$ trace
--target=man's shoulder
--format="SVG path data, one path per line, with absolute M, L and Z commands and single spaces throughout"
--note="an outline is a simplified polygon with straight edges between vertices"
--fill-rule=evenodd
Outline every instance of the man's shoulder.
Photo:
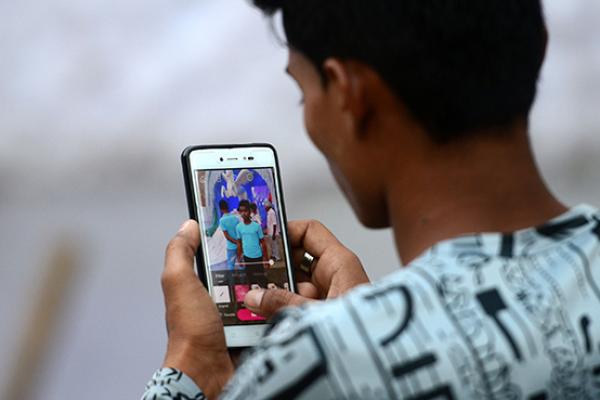
M 235 215 L 231 214 L 228 214 L 221 217 L 221 221 L 225 222 L 229 222 L 230 223 L 235 221 L 236 223 L 238 220 L 238 219 Z
M 288 309 L 277 317 L 270 332 L 262 341 L 255 356 L 266 358 L 252 367 L 259 368 L 279 355 L 283 365 L 291 357 L 297 357 L 310 372 L 321 368 L 328 371 L 331 382 L 342 382 L 337 386 L 344 393 L 334 398 L 397 398 L 403 396 L 403 386 L 418 379 L 421 390 L 428 396 L 434 393 L 447 393 L 448 397 L 479 398 L 486 393 L 491 397 L 518 397 L 522 394 L 545 393 L 548 385 L 558 391 L 558 397 L 571 393 L 583 394 L 591 389 L 575 378 L 590 373 L 599 362 L 585 357 L 571 327 L 586 324 L 589 333 L 590 316 L 597 314 L 599 300 L 596 267 L 600 265 L 600 218 L 595 212 L 587 219 L 561 219 L 543 227 L 513 234 L 471 235 L 439 243 L 407 266 L 371 284 L 356 287 L 339 298 Z M 567 379 L 553 372 L 578 365 Z M 428 383 L 420 379 L 427 372 L 442 379 Z M 559 352 L 570 357 L 555 358 Z M 521 393 L 521 388 L 527 388 L 527 393 Z
M 396 339 L 404 340 L 401 336 L 408 329 L 414 337 L 414 323 L 418 320 L 433 330 L 450 325 L 448 318 L 444 295 L 440 292 L 446 287 L 451 287 L 449 280 L 466 283 L 472 281 L 469 269 L 459 264 L 455 258 L 433 256 L 425 260 L 420 260 L 391 273 L 377 281 L 354 288 L 338 298 L 309 304 L 298 308 L 290 308 L 281 313 L 274 322 L 273 333 L 283 332 L 291 335 L 306 329 L 314 330 L 318 337 L 327 337 L 333 333 L 322 332 L 328 329 L 336 330 L 335 336 L 354 343 L 357 340 L 390 343 Z
M 260 230 L 260 225 L 255 222 L 256 221 L 251 221 L 250 223 L 246 224 L 245 222 L 241 222 L 237 225 L 237 229 L 246 233 L 252 233 L 258 230 Z

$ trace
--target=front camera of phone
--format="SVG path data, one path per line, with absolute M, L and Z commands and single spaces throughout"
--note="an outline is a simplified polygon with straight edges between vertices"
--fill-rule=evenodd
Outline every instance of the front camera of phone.
M 219 161 L 220 159 L 220 162 L 223 162 L 223 157 L 220 157 Z
M 250 156 L 252 157 L 248 157 L 248 160 L 254 160 L 254 157 Z

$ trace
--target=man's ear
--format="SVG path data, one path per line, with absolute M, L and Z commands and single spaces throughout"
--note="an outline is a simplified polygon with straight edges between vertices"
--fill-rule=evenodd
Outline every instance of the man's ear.
M 336 58 L 327 58 L 322 66 L 326 77 L 327 90 L 334 96 L 340 111 L 348 115 L 356 133 L 361 137 L 366 133 L 366 124 L 368 120 L 369 111 L 367 99 L 367 86 L 366 77 L 360 64 L 352 62 L 348 62 L 342 61 Z

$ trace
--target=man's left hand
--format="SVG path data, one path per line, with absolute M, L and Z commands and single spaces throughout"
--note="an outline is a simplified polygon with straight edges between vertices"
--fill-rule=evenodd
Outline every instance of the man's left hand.
M 235 371 L 226 346 L 223 324 L 215 304 L 204 286 L 194 272 L 194 258 L 200 241 L 199 228 L 197 222 L 190 220 L 184 223 L 176 235 L 170 242 L 166 250 L 165 267 L 162 276 L 162 286 L 165 300 L 168 337 L 168 345 L 163 367 L 179 369 L 195 381 L 209 398 L 216 398 Z

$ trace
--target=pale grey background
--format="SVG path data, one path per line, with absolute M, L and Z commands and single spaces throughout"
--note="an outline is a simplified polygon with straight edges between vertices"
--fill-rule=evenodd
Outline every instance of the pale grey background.
M 162 300 L 159 283 L 164 246 L 186 215 L 179 163 L 179 152 L 188 144 L 267 141 L 279 148 L 289 218 L 319 218 L 360 255 L 372 278 L 377 278 L 399 266 L 389 231 L 368 231 L 360 226 L 330 176 L 325 162 L 304 135 L 298 89 L 285 75 L 286 54 L 273 37 L 264 19 L 243 0 L 89 0 L 84 2 L 23 0 L 0 3 L 0 346 L 0 398 L 17 357 L 27 319 L 44 283 L 49 255 L 58 242 L 66 241 L 80 253 L 75 283 L 65 295 L 64 310 L 54 316 L 58 327 L 31 379 L 33 399 L 74 399 L 137 398 L 154 369 L 160 366 L 165 340 Z M 543 173 L 562 199 L 572 204 L 584 201 L 599 206 L 600 137 L 600 124 L 600 3 L 593 0 L 545 1 L 551 40 L 532 123 L 532 136 Z

